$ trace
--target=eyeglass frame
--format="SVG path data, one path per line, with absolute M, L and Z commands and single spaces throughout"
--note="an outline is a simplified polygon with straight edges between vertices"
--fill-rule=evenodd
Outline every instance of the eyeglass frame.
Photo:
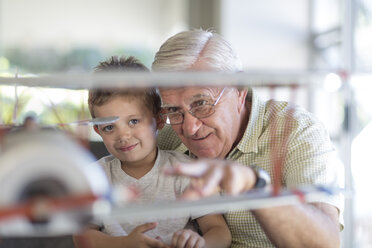
M 227 87 L 224 87 L 213 104 L 207 104 L 203 106 L 209 105 L 212 108 L 213 112 L 207 115 L 200 118 L 194 115 L 194 114 L 192 111 L 193 108 L 190 109 L 190 110 L 174 112 L 172 113 L 166 113 L 160 114 L 161 118 L 165 121 L 166 124 L 171 125 L 176 125 L 183 124 L 184 122 L 184 117 L 186 112 L 187 112 L 197 119 L 203 119 L 209 117 L 215 113 L 215 108 L 213 108 L 217 105 L 221 98 L 226 88 Z M 182 116 L 182 122 L 174 124 L 168 123 L 167 124 L 167 120 L 169 120 L 169 114 L 181 114 Z M 198 107 L 200 107 L 198 106 L 196 107 L 194 107 L 194 109 Z M 164 118 L 165 117 L 167 118 Z

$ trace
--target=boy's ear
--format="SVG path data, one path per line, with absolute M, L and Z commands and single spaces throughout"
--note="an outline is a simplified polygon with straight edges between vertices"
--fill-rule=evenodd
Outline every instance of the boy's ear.
M 94 125 L 93 127 L 95 132 L 99 135 L 100 135 L 99 130 L 97 125 Z

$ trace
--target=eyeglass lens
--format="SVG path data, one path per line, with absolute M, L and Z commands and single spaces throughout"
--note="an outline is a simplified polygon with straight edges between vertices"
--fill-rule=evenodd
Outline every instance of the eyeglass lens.
M 195 107 L 189 110 L 188 112 L 195 117 L 199 119 L 206 118 L 213 114 L 215 111 L 214 107 L 217 104 L 221 97 L 225 89 L 224 87 L 223 89 L 216 100 L 213 104 L 208 104 L 200 106 Z M 164 115 L 163 118 L 165 119 L 166 123 L 171 125 L 182 124 L 184 120 L 184 113 L 180 112 L 176 112 L 178 113 L 169 113 Z

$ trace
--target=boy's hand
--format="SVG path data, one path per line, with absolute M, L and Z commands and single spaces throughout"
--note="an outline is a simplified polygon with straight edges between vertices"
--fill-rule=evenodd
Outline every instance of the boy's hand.
M 128 247 L 149 248 L 168 248 L 170 247 L 159 239 L 155 239 L 148 236 L 144 233 L 146 232 L 155 228 L 156 228 L 157 224 L 158 223 L 151 222 L 153 223 L 148 223 L 141 225 L 138 226 L 127 236 L 129 241 Z
M 183 247 L 192 248 L 201 248 L 205 247 L 205 241 L 203 237 L 202 237 L 197 233 L 191 230 L 187 229 L 181 229 L 173 234 L 171 245 L 172 248 L 185 248 Z

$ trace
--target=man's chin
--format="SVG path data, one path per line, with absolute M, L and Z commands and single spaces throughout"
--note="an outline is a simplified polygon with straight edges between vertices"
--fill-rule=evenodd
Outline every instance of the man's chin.
M 191 152 L 199 158 L 208 158 L 212 159 L 217 157 L 219 155 L 215 155 L 217 154 L 215 150 L 209 149 L 208 150 L 204 149 L 195 149 L 193 152 L 191 149 Z

